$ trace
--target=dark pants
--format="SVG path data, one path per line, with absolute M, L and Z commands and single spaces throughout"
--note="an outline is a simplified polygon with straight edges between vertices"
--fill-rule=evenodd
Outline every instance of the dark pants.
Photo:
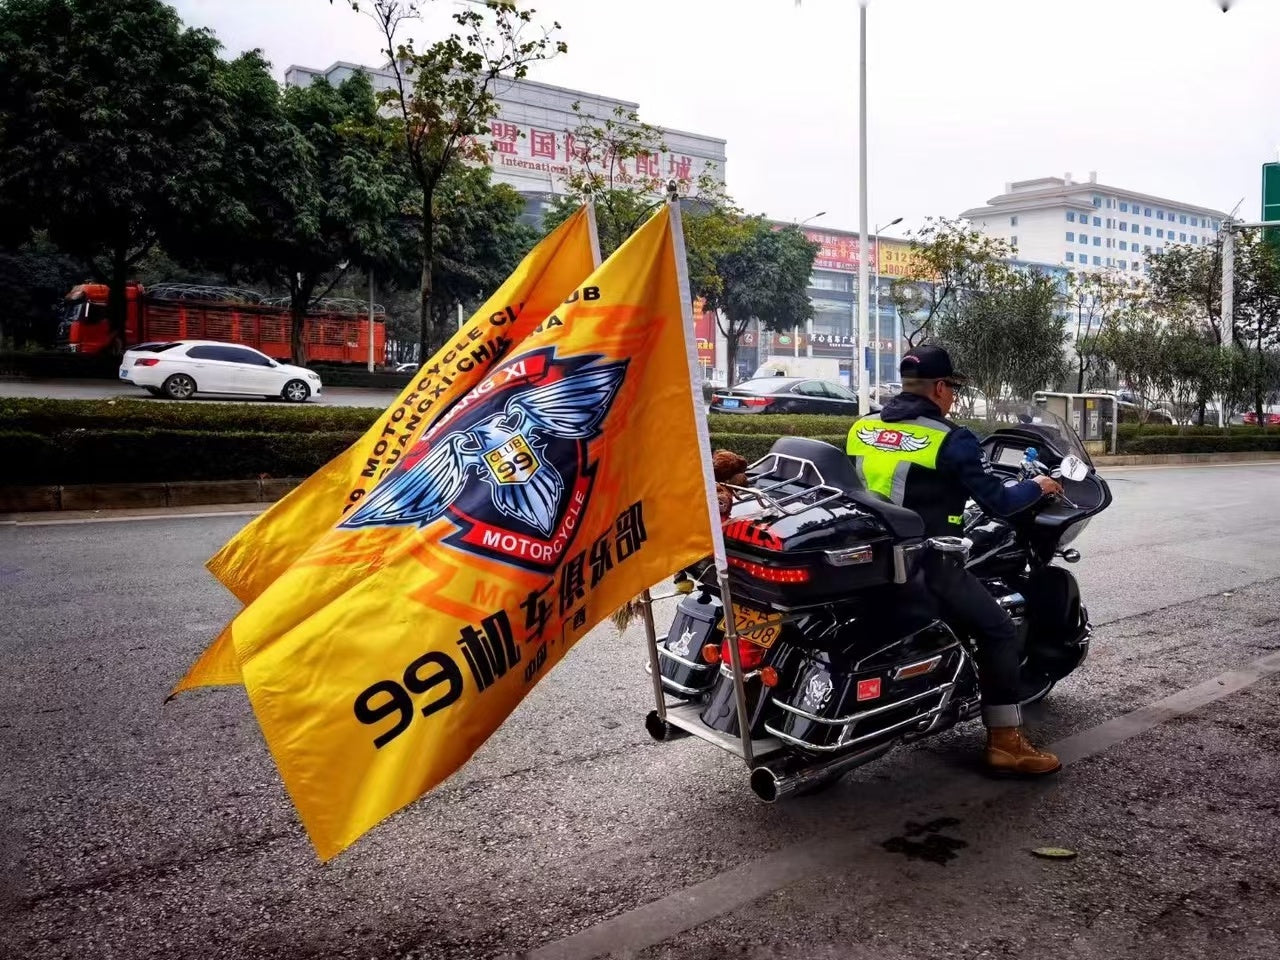
M 927 559 L 924 570 L 927 587 L 939 607 L 939 614 L 954 628 L 971 632 L 977 638 L 977 655 L 984 719 L 987 726 L 1021 726 L 1019 699 L 1021 652 L 1015 626 L 1008 615 L 978 580 L 959 563 L 935 554 Z

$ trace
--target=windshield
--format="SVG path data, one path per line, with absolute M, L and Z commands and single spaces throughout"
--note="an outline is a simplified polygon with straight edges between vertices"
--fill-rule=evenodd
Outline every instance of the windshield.
M 72 323 L 81 318 L 86 302 L 84 298 L 67 300 L 59 306 L 55 307 L 55 313 L 57 324 L 57 336 L 59 340 L 67 340 L 70 335 Z
M 1072 427 L 1058 416 L 1039 406 L 1031 404 L 1019 403 L 1008 407 L 999 415 L 1000 429 L 1014 429 L 1027 430 L 1043 437 L 1064 457 L 1073 454 L 1091 465 L 1091 461 L 1082 441 Z
M 757 394 L 770 394 L 786 392 L 798 381 L 794 378 L 774 377 L 768 377 L 754 378 L 741 382 L 734 386 L 733 390 Z

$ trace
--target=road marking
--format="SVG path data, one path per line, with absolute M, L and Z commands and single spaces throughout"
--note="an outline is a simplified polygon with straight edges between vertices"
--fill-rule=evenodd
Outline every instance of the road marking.
M 559 940 L 523 953 L 510 955 L 504 960 L 590 960 L 608 954 L 629 955 L 649 948 L 821 871 L 845 868 L 867 848 L 867 834 L 901 816 L 901 810 L 879 811 L 883 824 L 872 820 L 842 835 L 825 836 L 795 843 L 763 858 L 749 862 Z M 1053 744 L 1050 748 L 1067 765 L 1092 757 L 1175 718 L 1183 716 L 1244 689 L 1262 679 L 1280 672 L 1280 651 L 1203 682 Z M 938 770 L 917 787 L 918 795 L 946 796 L 948 807 L 978 801 L 1010 789 L 1009 785 L 977 777 L 957 785 L 953 772 Z
M 103 523 L 120 523 L 140 521 L 185 519 L 203 519 L 229 517 L 244 517 L 255 516 L 263 512 L 266 508 L 252 510 L 136 515 L 116 517 L 112 516 L 66 519 L 4 521 L 10 525 L 24 527 L 96 524 Z

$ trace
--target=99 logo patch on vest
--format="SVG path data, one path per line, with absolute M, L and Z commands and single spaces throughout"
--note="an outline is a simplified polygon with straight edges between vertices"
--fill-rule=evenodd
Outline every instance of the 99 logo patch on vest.
M 903 430 L 860 428 L 858 432 L 859 441 L 867 445 L 886 452 L 917 452 L 928 447 L 932 441 L 929 436 L 919 436 Z

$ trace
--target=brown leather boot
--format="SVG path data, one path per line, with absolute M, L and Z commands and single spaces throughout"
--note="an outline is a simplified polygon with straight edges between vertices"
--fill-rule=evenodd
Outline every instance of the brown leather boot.
M 1036 777 L 1052 774 L 1061 769 L 1062 764 L 1055 755 L 1037 750 L 1025 737 L 1020 727 L 991 727 L 988 731 L 988 741 L 986 753 L 986 762 L 989 772 L 1000 775 L 1026 777 Z

